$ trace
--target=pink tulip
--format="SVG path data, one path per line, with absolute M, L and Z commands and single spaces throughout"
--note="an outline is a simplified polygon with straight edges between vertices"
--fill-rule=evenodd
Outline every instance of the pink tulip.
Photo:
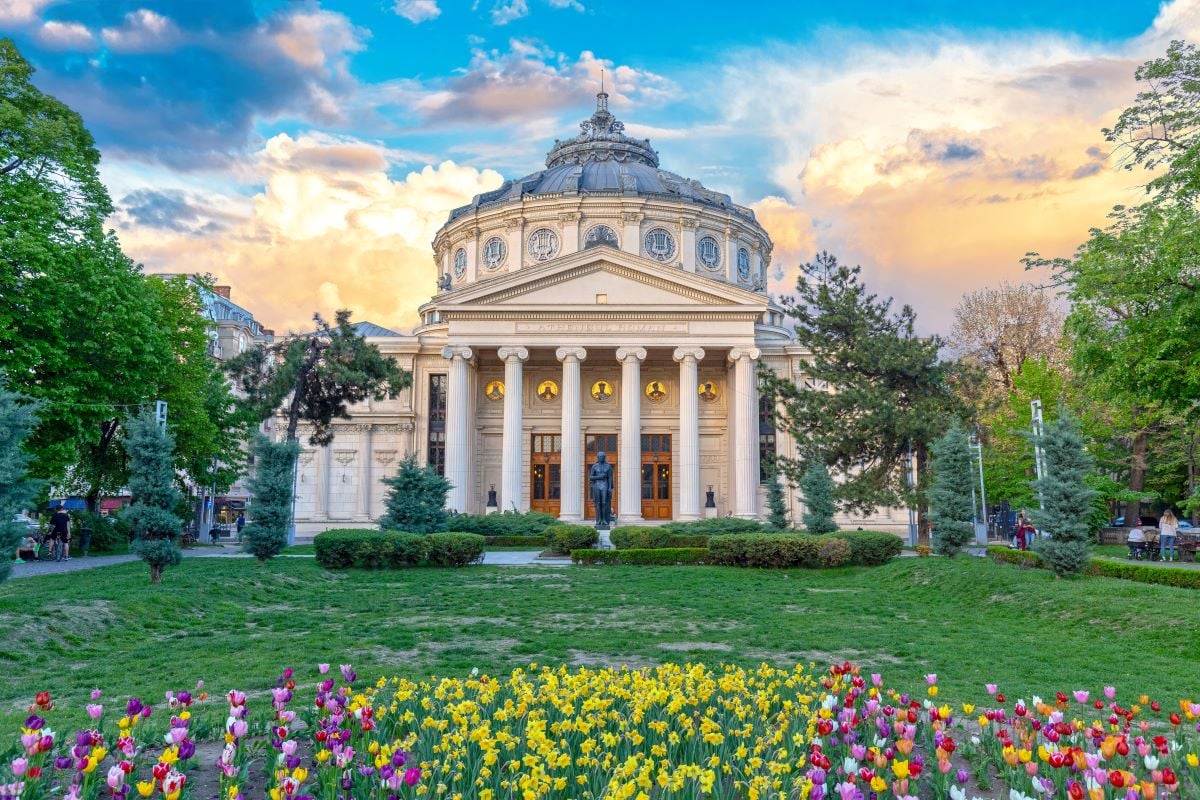
M 1081 704 L 1087 703 L 1090 695 L 1088 691 L 1084 690 L 1076 690 L 1072 693 L 1076 701 Z
M 97 689 L 93 689 L 90 696 L 91 700 L 96 701 L 100 700 L 102 693 L 100 689 L 96 688 Z
M 18 757 L 11 762 L 11 767 L 14 777 L 22 777 L 27 770 L 28 762 L 26 758 Z
M 1104 693 L 1107 699 L 1111 700 L 1114 699 L 1116 692 L 1116 688 L 1112 686 L 1104 686 Z
M 926 674 L 925 679 L 928 685 L 935 685 L 937 682 L 937 676 L 935 672 L 931 674 Z
M 201 679 L 197 681 L 197 687 L 196 685 L 197 690 L 201 690 L 203 689 L 204 683 L 203 679 Z
M 1200 716 L 1200 703 L 1189 703 L 1189 709 L 1190 713 L 1194 716 Z
M 108 771 L 106 781 L 107 785 L 114 791 L 118 790 L 123 786 L 125 779 L 125 773 L 119 765 L 113 765 Z
M 997 684 L 991 683 L 984 685 L 989 695 L 995 695 L 998 689 Z
M 327 674 L 330 669 L 330 663 L 320 663 L 316 666 L 318 667 L 319 674 Z
M 419 782 L 421 775 L 421 770 L 415 766 L 406 770 L 404 774 L 404 783 L 411 787 L 412 786 Z
M 879 688 L 882 684 L 882 678 L 881 674 L 876 673 L 872 673 L 871 676 L 872 686 Z
M 93 719 L 99 719 L 103 713 L 103 706 L 98 704 L 88 704 L 86 707 L 87 715 Z
M 294 756 L 297 749 L 297 740 L 289 740 L 282 743 L 281 748 L 282 751 L 285 756 Z
M 245 736 L 248 730 L 248 725 L 243 719 L 236 719 L 229 728 L 234 737 L 239 739 Z

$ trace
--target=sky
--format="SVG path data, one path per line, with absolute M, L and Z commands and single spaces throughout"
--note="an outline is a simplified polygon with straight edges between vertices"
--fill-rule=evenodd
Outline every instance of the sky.
M 1019 264 L 1026 251 L 1068 256 L 1115 204 L 1139 201 L 1147 175 L 1123 169 L 1102 133 L 1139 90 L 1132 76 L 1138 64 L 1163 54 L 1172 39 L 1200 40 L 1200 0 L 925 2 L 758 0 L 753 3 L 590 0 L 0 0 L 0 35 L 11 36 L 37 70 L 33 81 L 80 112 L 103 154 L 101 172 L 118 209 L 110 221 L 128 253 L 150 271 L 211 273 L 269 328 L 305 330 L 313 312 L 352 308 L 356 318 L 407 330 L 436 287 L 430 242 L 450 210 L 485 190 L 540 169 L 552 141 L 574 135 L 591 110 L 603 69 L 612 109 L 633 135 L 650 137 L 665 169 L 694 178 L 754 209 L 774 241 L 770 287 L 777 295 L 793 290 L 798 266 L 823 249 L 861 267 L 870 290 L 914 306 L 923 332 L 946 332 L 964 291 L 1045 278 Z

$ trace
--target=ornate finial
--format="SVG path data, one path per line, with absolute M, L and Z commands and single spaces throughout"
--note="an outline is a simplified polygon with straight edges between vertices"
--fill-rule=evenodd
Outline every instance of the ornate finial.
M 604 86 L 604 70 L 601 68 L 601 85 L 599 93 L 597 95 L 597 113 L 608 113 L 608 95 L 605 91 Z

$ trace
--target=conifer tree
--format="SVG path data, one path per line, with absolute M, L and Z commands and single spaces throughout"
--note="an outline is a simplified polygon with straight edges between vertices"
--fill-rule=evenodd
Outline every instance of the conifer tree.
M 933 458 L 933 483 L 929 493 L 932 520 L 934 525 L 933 548 L 938 554 L 953 557 L 973 539 L 972 520 L 974 513 L 972 494 L 973 483 L 970 455 L 967 437 L 961 426 L 956 422 L 931 447 Z
M 768 510 L 767 527 L 773 531 L 784 531 L 790 528 L 787 510 L 787 502 L 782 476 L 776 467 L 772 465 L 769 470 L 766 501 Z
M 834 484 L 824 462 L 812 459 L 800 482 L 805 508 L 803 519 L 806 531 L 811 534 L 824 534 L 839 530 L 833 519 L 835 511 L 834 496 Z
M 396 475 L 383 481 L 389 488 L 385 501 L 386 512 L 380 520 L 380 528 L 384 531 L 400 531 L 418 534 L 426 534 L 445 530 L 447 518 L 445 504 L 450 482 L 431 468 L 418 466 L 415 455 L 410 455 L 401 461 Z
M 1060 409 L 1058 417 L 1046 425 L 1042 439 L 1046 468 L 1043 478 L 1035 483 L 1044 507 L 1032 511 L 1033 522 L 1046 534 L 1035 542 L 1034 549 L 1059 576 L 1079 573 L 1088 561 L 1092 550 L 1088 510 L 1096 492 L 1086 483 L 1093 467 L 1093 460 L 1086 450 L 1075 419 L 1066 409 Z
M 11 570 L 13 555 L 24 531 L 12 521 L 14 516 L 29 505 L 39 485 L 26 475 L 30 458 L 22 448 L 22 444 L 36 424 L 36 406 L 24 402 L 20 395 L 7 389 L 5 379 L 0 374 L 0 581 L 6 579 Z
M 180 564 L 182 555 L 176 543 L 182 521 L 174 512 L 182 496 L 175 484 L 174 456 L 174 440 L 170 433 L 159 425 L 152 413 L 145 412 L 126 421 L 125 447 L 129 461 L 130 476 L 128 484 L 134 503 L 123 513 L 134 537 L 134 552 L 150 566 L 152 584 L 160 583 L 163 568 Z
M 294 473 L 293 468 L 299 452 L 299 443 L 294 440 L 272 442 L 260 434 L 254 442 L 255 471 L 248 484 L 253 500 L 250 509 L 250 519 L 243 531 L 243 549 L 254 556 L 262 563 L 280 553 L 287 545 L 289 529 L 291 523 Z

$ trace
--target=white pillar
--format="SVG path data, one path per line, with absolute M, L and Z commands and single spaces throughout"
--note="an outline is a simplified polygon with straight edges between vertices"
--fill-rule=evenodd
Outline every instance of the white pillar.
M 619 455 L 619 507 L 617 518 L 619 525 L 641 520 L 641 421 L 640 417 L 641 389 L 640 366 L 647 354 L 645 349 L 640 347 L 622 347 L 615 353 L 622 365 L 621 408 L 621 427 L 618 445 Z
M 755 363 L 761 352 L 752 347 L 741 347 L 730 350 L 729 359 L 734 365 L 734 411 L 735 423 L 733 516 L 741 518 L 757 518 L 759 465 L 758 421 L 758 399 Z
M 447 410 L 445 456 L 445 477 L 451 484 L 446 503 L 446 508 L 462 513 L 467 510 L 467 481 L 469 458 L 469 438 L 470 434 L 468 413 L 470 384 L 468 370 L 473 354 L 470 348 L 459 346 L 446 346 L 442 352 L 443 357 L 450 360 L 447 391 Z
M 581 390 L 580 385 L 581 363 L 586 357 L 586 350 L 581 347 L 565 347 L 557 349 L 556 356 L 563 366 L 561 401 L 562 405 L 561 432 L 562 437 L 560 499 L 560 519 L 569 522 L 581 522 L 583 518 L 583 450 L 581 423 Z
M 370 423 L 360 426 L 362 434 L 360 438 L 360 450 L 358 458 L 358 507 L 355 514 L 355 519 L 361 521 L 368 521 L 371 517 L 370 509 L 372 500 L 373 467 L 373 427 Z
M 688 272 L 695 272 L 697 263 L 696 245 L 697 241 L 697 221 L 692 218 L 680 218 L 681 230 L 680 259 L 684 270 Z
M 506 220 L 507 236 L 507 256 L 506 271 L 517 271 L 523 266 L 524 231 L 524 222 L 523 218 L 518 217 Z
M 621 250 L 637 255 L 641 253 L 641 243 L 640 226 L 644 215 L 639 212 L 626 212 L 622 214 L 623 228 L 621 240 Z
M 330 516 L 331 503 L 332 463 L 332 450 L 330 444 L 324 444 L 321 451 L 322 465 L 322 479 L 320 485 L 320 503 L 317 514 L 317 519 L 328 520 Z
M 701 515 L 700 488 L 699 431 L 698 363 L 704 356 L 703 349 L 696 347 L 682 347 L 675 350 L 673 356 L 680 366 L 680 438 L 676 449 L 679 455 L 678 471 L 679 481 L 679 491 L 677 519 L 687 521 L 699 519 Z
M 525 510 L 522 502 L 523 428 L 522 424 L 523 404 L 523 362 L 530 356 L 527 348 L 516 346 L 506 346 L 498 349 L 497 354 L 505 365 L 504 414 L 502 444 L 502 464 L 501 489 L 498 500 L 501 512 Z
M 567 255 L 578 251 L 583 248 L 579 236 L 579 229 L 581 217 L 581 212 L 563 212 L 558 215 L 562 230 L 559 255 Z

